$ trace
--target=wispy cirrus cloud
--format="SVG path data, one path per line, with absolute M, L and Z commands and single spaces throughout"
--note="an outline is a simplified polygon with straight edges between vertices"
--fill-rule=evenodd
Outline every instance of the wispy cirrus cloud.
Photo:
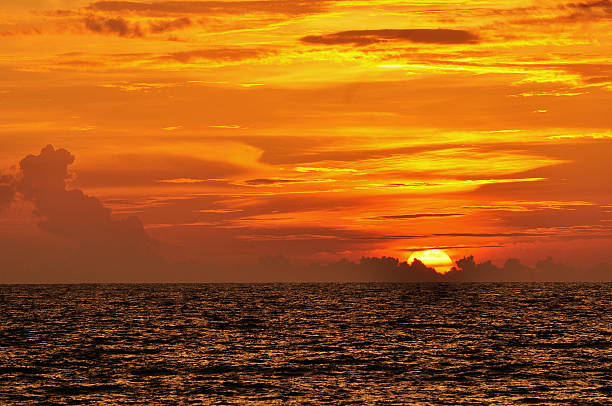
M 248 59 L 255 59 L 270 56 L 277 54 L 276 50 L 261 48 L 218 47 L 220 48 L 197 49 L 197 50 L 175 52 L 160 56 L 159 59 L 164 60 L 174 61 L 182 63 L 188 63 L 200 60 L 238 61 Z
M 204 15 L 260 13 L 283 14 L 292 15 L 319 12 L 330 1 L 303 1 L 289 0 L 281 1 L 277 0 L 261 1 L 172 1 L 150 2 L 110 1 L 102 1 L 91 4 L 88 9 L 96 11 L 113 12 L 124 12 L 150 15 L 181 14 L 197 14 Z

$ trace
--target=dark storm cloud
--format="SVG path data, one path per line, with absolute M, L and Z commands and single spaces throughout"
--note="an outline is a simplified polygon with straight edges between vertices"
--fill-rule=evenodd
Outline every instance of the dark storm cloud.
M 321 35 L 312 35 L 301 38 L 302 42 L 314 44 L 332 45 L 347 44 L 358 46 L 363 46 L 382 42 L 393 41 L 403 41 L 415 43 L 432 44 L 474 44 L 480 42 L 480 38 L 475 34 L 471 32 L 463 30 L 445 29 L 382 29 L 380 30 L 353 30 Z

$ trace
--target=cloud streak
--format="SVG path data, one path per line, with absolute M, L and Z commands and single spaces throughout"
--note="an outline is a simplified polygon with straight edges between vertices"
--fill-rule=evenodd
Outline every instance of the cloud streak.
M 166 20 L 155 22 L 149 22 L 150 32 L 156 34 L 172 31 L 184 29 L 192 25 L 192 21 L 187 17 L 184 17 L 171 20 Z
M 402 220 L 407 219 L 428 218 L 434 218 L 439 217 L 437 218 L 452 217 L 461 216 L 464 214 L 456 213 L 415 213 L 417 214 L 393 215 L 389 215 L 373 217 L 369 219 L 382 220 Z
M 84 24 L 86 29 L 92 32 L 100 34 L 115 35 L 122 37 L 137 38 L 141 38 L 146 36 L 139 23 L 132 23 L 120 17 L 110 18 L 95 16 L 91 16 L 84 19 Z
M 201 49 L 195 50 L 170 53 L 159 57 L 160 60 L 176 61 L 185 64 L 195 62 L 199 60 L 237 61 L 249 59 L 256 59 L 277 54 L 278 51 L 261 48 L 227 48 L 222 47 L 218 48 Z
M 566 7 L 571 9 L 580 10 L 586 12 L 602 11 L 608 14 L 612 17 L 612 1 L 608 0 L 594 0 L 596 1 L 573 3 L 568 3 Z
M 122 17 L 110 17 L 94 15 L 86 16 L 82 21 L 86 30 L 94 33 L 106 35 L 114 35 L 126 38 L 143 38 L 151 34 L 162 34 L 191 27 L 193 23 L 191 19 L 187 17 L 183 17 L 174 19 L 158 20 L 149 21 L 141 24 L 140 22 L 132 22 Z
M 382 29 L 378 30 L 353 30 L 321 35 L 313 35 L 302 37 L 300 41 L 311 44 L 332 45 L 349 45 L 362 46 L 391 41 L 406 42 L 426 44 L 475 44 L 481 41 L 478 35 L 466 30 L 444 29 Z
M 116 1 L 102 1 L 91 4 L 88 8 L 95 11 L 114 12 L 125 12 L 150 15 L 183 14 L 218 15 L 227 14 L 238 14 L 261 13 L 294 15 L 299 14 L 306 14 L 321 11 L 328 1 L 296 1 L 292 0 L 276 1 L 166 1 L 146 3 L 142 2 Z
M 257 179 L 252 179 L 244 181 L 245 184 L 252 186 L 264 186 L 268 185 L 287 184 L 303 182 L 303 180 L 297 179 L 274 179 L 261 178 Z

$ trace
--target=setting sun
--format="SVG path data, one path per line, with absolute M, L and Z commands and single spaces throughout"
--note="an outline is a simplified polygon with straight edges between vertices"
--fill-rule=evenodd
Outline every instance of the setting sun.
M 423 263 L 425 265 L 433 268 L 439 273 L 444 274 L 450 271 L 452 267 L 453 263 L 452 259 L 444 251 L 437 249 L 433 249 L 429 250 L 413 252 L 409 257 L 408 262 L 410 265 L 416 259 Z

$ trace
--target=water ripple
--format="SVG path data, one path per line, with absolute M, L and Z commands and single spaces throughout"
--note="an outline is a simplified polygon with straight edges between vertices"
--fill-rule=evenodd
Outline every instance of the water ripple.
M 0 404 L 266 404 L 568 404 L 612 404 L 612 345 L 611 284 L 474 284 L 312 284 L 198 285 L 98 285 L 0 286 Z

